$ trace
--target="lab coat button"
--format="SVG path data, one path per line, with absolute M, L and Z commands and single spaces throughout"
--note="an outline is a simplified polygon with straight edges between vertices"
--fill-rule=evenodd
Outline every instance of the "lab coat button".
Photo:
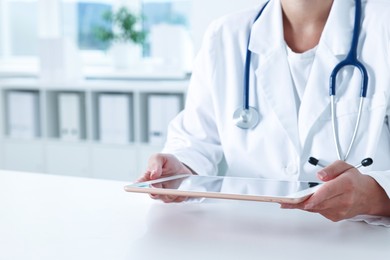
M 292 163 L 288 165 L 285 169 L 287 175 L 296 175 L 298 173 L 298 169 L 296 164 Z

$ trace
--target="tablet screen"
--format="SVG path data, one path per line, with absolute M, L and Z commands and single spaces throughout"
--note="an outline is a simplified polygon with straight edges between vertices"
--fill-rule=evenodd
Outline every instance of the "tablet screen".
M 319 185 L 321 183 L 315 182 L 287 181 L 274 180 L 257 178 L 249 178 L 213 176 L 186 175 L 178 175 L 157 180 L 141 183 L 132 184 L 140 188 L 173 190 L 187 192 L 214 193 L 255 196 L 278 197 L 286 197 Z

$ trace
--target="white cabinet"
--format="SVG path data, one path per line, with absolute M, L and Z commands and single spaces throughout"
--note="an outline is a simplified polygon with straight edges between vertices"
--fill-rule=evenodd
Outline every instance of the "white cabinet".
M 151 144 L 150 132 L 158 130 L 163 133 L 168 123 L 166 118 L 174 117 L 174 113 L 154 114 L 159 120 L 149 118 L 152 113 L 151 108 L 155 108 L 157 112 L 171 111 L 178 111 L 183 108 L 186 89 L 188 84 L 188 80 L 156 80 L 98 81 L 92 80 L 73 85 L 53 86 L 41 85 L 39 81 L 29 80 L 6 80 L 0 78 L 0 168 L 11 170 L 17 170 L 96 178 L 131 181 L 139 177 L 146 168 L 148 160 L 151 154 L 161 151 L 165 136 L 159 139 L 157 144 Z M 8 104 L 10 93 L 23 93 L 35 95 L 31 106 L 39 113 L 33 112 L 35 122 L 32 123 L 37 134 L 21 137 L 11 135 L 9 128 L 11 122 Z M 153 97 L 163 97 L 169 101 L 171 96 L 175 102 L 157 102 L 153 107 Z M 175 107 L 169 109 L 169 104 Z M 165 120 L 158 118 L 163 116 Z
M 117 146 L 95 145 L 92 149 L 91 153 L 92 159 L 92 175 L 94 178 L 113 179 L 117 179 L 131 181 L 135 180 L 140 174 L 138 171 L 138 161 L 137 159 L 138 155 L 137 151 L 134 147 L 122 146 Z
M 54 142 L 52 143 L 48 143 L 46 149 L 47 153 L 46 157 L 47 161 L 47 172 L 53 174 L 68 175 L 73 176 L 90 177 L 89 153 L 89 149 L 88 145 L 84 144 L 74 143 L 66 143 Z
M 23 171 L 38 172 L 45 172 L 45 166 L 44 145 L 41 141 L 27 140 L 16 140 L 10 139 L 8 140 L 3 140 L 2 144 L 3 152 L 3 165 L 4 169 L 13 170 Z

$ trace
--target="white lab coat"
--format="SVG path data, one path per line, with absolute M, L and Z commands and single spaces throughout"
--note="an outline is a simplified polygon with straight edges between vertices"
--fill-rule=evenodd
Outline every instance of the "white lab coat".
M 170 125 L 167 144 L 162 152 L 174 154 L 183 162 L 199 174 L 217 175 L 217 165 L 224 156 L 229 170 L 228 175 L 274 178 L 286 180 L 316 180 L 316 173 L 320 168 L 310 165 L 307 161 L 310 156 L 318 158 L 326 165 L 338 160 L 333 137 L 331 122 L 329 91 L 329 77 L 336 64 L 344 59 L 350 48 L 352 36 L 355 6 L 355 0 L 335 0 L 319 44 L 300 107 L 297 109 L 293 83 L 291 78 L 283 33 L 280 0 L 271 0 L 259 19 L 252 25 L 254 19 L 265 1 L 262 0 L 256 8 L 224 17 L 216 21 L 209 27 L 201 50 L 197 58 L 189 88 L 185 109 Z M 347 162 L 353 165 L 359 163 L 363 158 L 370 157 L 374 160 L 373 165 L 359 170 L 374 177 L 390 196 L 390 131 L 388 119 L 390 112 L 389 96 L 390 92 L 390 1 L 380 0 L 363 1 L 363 17 L 358 50 L 358 57 L 366 67 L 369 74 L 369 85 L 357 138 Z M 337 119 L 342 151 L 344 155 L 351 139 L 359 105 L 360 95 L 360 73 L 348 67 L 337 79 Z M 249 47 L 252 52 L 250 96 L 250 105 L 257 108 L 260 114 L 260 121 L 255 129 L 244 130 L 236 127 L 232 119 L 234 111 L 243 105 L 243 73 L 249 33 L 252 27 Z

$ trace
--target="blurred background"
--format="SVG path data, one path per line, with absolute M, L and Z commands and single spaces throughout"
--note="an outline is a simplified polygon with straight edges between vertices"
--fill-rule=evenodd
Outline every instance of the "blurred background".
M 0 169 L 14 170 L 120 180 L 133 180 L 144 171 L 149 155 L 160 151 L 164 144 L 168 122 L 183 109 L 187 87 L 194 58 L 200 47 L 205 30 L 212 20 L 225 14 L 247 8 L 255 8 L 259 1 L 253 0 L 53 0 L 0 0 Z

